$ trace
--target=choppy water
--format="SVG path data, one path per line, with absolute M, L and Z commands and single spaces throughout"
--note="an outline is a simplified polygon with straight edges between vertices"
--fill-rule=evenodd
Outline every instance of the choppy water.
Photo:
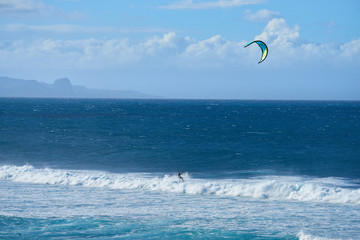
M 0 103 L 0 238 L 19 239 L 39 238 L 44 239 L 92 238 L 99 239 L 223 239 L 360 239 L 360 102 L 306 102 L 258 101 L 124 100 L 3 99 Z M 178 180 L 177 175 L 178 170 L 183 170 L 184 182 Z

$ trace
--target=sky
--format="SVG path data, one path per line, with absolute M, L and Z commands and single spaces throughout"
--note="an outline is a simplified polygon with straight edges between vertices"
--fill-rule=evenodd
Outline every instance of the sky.
M 165 98 L 208 99 L 259 99 L 282 100 L 360 100 L 360 0 L 354 0 L 301 0 L 102 0 L 0 0 L 0 76 L 36 80 L 50 84 L 57 78 L 68 77 L 73 84 L 93 88 L 119 90 L 133 90 Z M 270 50 L 265 62 L 257 64 L 261 57 L 261 49 L 255 45 L 244 48 L 247 43 L 256 39 L 264 41 Z

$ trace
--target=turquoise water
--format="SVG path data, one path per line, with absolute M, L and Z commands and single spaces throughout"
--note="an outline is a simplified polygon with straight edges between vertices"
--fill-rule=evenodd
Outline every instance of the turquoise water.
M 300 102 L 264 101 L 117 100 L 5 99 L 0 100 L 0 239 L 67 239 L 71 238 L 94 239 L 281 239 L 357 239 L 360 233 L 360 102 Z M 179 170 L 183 171 L 184 182 L 179 181 L 176 174 Z

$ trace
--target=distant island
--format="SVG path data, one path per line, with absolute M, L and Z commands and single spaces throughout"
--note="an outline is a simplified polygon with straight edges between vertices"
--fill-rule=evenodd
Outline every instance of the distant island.
M 0 77 L 0 97 L 24 97 L 47 98 L 159 98 L 154 96 L 153 96 L 134 91 L 111 90 L 95 89 L 86 88 L 85 86 L 72 85 L 68 78 L 62 78 L 55 80 L 53 84 L 49 84 L 41 82 L 34 80 L 28 80 L 18 79 L 6 77 Z

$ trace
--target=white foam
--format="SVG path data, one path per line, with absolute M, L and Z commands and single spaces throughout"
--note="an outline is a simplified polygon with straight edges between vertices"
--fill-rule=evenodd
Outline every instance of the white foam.
M 327 238 L 314 236 L 307 234 L 305 234 L 302 230 L 301 232 L 296 235 L 299 237 L 299 240 L 341 240 L 339 239 Z
M 358 185 L 352 184 L 347 180 L 336 178 L 312 178 L 271 176 L 260 178 L 215 180 L 217 179 L 201 179 L 191 178 L 190 174 L 184 173 L 183 176 L 186 182 L 180 182 L 176 175 L 167 175 L 160 177 L 148 174 L 116 174 L 98 171 L 72 170 L 49 169 L 51 168 L 38 169 L 28 165 L 20 166 L 6 165 L 0 167 L 0 180 L 27 183 L 96 187 L 104 187 L 118 189 L 157 191 L 191 194 L 212 195 L 235 197 L 246 197 L 258 199 L 263 199 L 287 201 L 296 201 L 338 203 L 360 204 L 360 189 Z

